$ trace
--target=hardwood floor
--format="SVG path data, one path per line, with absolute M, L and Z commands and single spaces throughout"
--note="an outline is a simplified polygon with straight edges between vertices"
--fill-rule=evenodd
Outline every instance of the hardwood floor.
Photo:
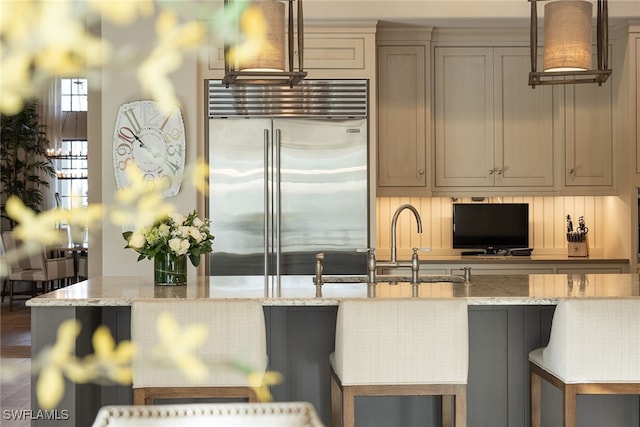
M 13 310 L 9 311 L 8 297 L 0 307 L 0 376 L 0 425 L 10 427 L 26 427 L 30 425 L 27 411 L 31 409 L 31 399 L 30 354 L 31 350 L 30 315 L 30 308 L 26 307 L 24 301 L 14 301 Z M 21 373 L 13 379 L 4 377 L 16 372 Z

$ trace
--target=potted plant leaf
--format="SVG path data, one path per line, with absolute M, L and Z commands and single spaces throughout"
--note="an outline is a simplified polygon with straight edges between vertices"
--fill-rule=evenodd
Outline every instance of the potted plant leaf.
M 14 115 L 1 114 L 0 147 L 0 179 L 2 198 L 0 213 L 2 217 L 10 221 L 11 229 L 15 226 L 14 221 L 7 217 L 4 204 L 9 196 L 15 195 L 21 199 L 24 204 L 36 212 L 40 212 L 43 199 L 42 189 L 50 186 L 49 179 L 55 177 L 55 170 L 51 161 L 46 155 L 46 151 L 49 146 L 49 141 L 46 135 L 46 126 L 40 123 L 36 100 L 29 100 L 22 111 Z

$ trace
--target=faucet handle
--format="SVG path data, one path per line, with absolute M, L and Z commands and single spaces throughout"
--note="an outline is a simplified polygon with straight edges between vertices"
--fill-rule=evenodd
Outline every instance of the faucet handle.
M 470 284 L 471 282 L 471 267 L 467 266 L 466 266 L 462 268 L 464 274 L 465 284 Z
M 414 247 L 413 249 L 412 247 L 413 252 L 411 260 L 412 284 L 416 284 L 418 283 L 419 273 L 419 259 L 417 251 L 418 252 L 419 248 Z
M 315 261 L 316 259 L 315 272 L 314 282 L 316 286 L 317 287 L 318 287 L 322 286 L 323 282 L 322 277 L 323 273 L 324 255 L 324 254 L 325 253 L 321 252 L 316 254 Z
M 368 283 L 376 283 L 376 265 L 377 265 L 375 252 L 375 248 L 368 248 L 367 251 L 367 271 Z

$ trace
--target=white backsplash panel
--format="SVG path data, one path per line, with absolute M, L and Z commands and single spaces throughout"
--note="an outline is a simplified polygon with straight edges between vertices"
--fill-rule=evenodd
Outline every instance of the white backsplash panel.
M 418 234 L 414 217 L 408 212 L 402 212 L 398 220 L 397 229 L 397 239 L 398 255 L 403 257 L 410 256 L 412 247 L 431 248 L 431 255 L 446 255 L 459 254 L 458 250 L 452 249 L 452 204 L 456 202 L 472 203 L 470 196 L 455 199 L 444 197 L 377 197 L 376 202 L 376 247 L 381 254 L 388 253 L 390 246 L 390 223 L 395 210 L 402 204 L 409 203 L 416 207 L 420 213 L 423 225 L 423 234 Z M 602 251 L 603 243 L 599 233 L 605 225 L 604 214 L 606 197 L 599 196 L 541 197 L 486 197 L 481 203 L 529 203 L 529 225 L 530 247 L 534 248 L 534 254 L 544 255 L 565 254 L 567 250 L 566 235 L 566 215 L 571 215 L 577 225 L 578 216 L 583 216 L 589 229 L 589 246 L 592 253 Z

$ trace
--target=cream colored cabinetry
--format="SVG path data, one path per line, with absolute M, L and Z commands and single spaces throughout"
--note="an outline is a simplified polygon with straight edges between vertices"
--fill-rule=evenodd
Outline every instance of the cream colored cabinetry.
M 373 78 L 375 71 L 375 22 L 361 21 L 350 25 L 347 21 L 338 26 L 334 23 L 318 21 L 305 25 L 304 48 L 304 70 L 308 72 L 307 78 Z M 213 79 L 222 78 L 224 73 L 224 50 L 222 41 L 217 39 L 213 38 L 210 45 L 208 63 L 201 70 L 203 77 Z M 299 67 L 297 62 L 299 57 L 296 52 L 294 67 Z
M 519 192 L 532 190 L 537 191 L 553 190 L 554 181 L 553 90 L 548 86 L 531 89 L 527 84 L 527 77 L 530 66 L 529 48 L 485 47 L 436 47 L 434 60 L 435 98 L 435 192 L 460 191 L 484 191 L 499 188 L 506 191 L 510 186 Z
M 613 188 L 613 150 L 612 117 L 613 113 L 612 82 L 613 78 L 609 78 L 601 87 L 595 84 L 564 85 L 564 107 L 559 110 L 564 113 L 565 169 L 564 182 L 566 193 L 570 193 L 575 187 L 587 187 L 594 189 L 605 187 Z
M 428 195 L 429 186 L 427 170 L 428 139 L 430 134 L 428 47 L 429 31 L 412 30 L 408 31 L 402 28 L 384 28 L 377 32 L 377 75 L 378 95 L 377 196 Z
M 640 94 L 640 23 L 632 28 L 634 31 L 629 38 L 630 48 L 629 56 L 631 57 L 630 65 L 631 73 L 631 94 Z M 635 174 L 640 178 L 640 96 L 636 95 L 631 98 L 630 106 L 632 113 L 630 115 L 630 131 L 631 145 L 635 152 Z

